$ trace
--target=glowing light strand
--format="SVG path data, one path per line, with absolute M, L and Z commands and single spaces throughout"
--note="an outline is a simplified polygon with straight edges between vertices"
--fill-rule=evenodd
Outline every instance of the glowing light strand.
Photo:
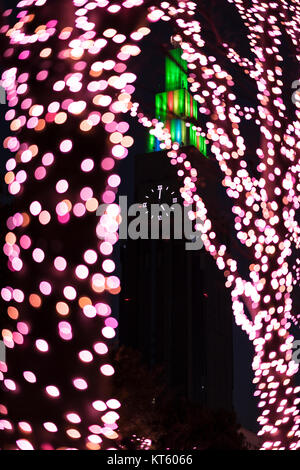
M 297 265 L 291 273 L 288 263 L 292 245 L 299 246 L 299 228 L 295 220 L 295 211 L 299 206 L 299 193 L 296 182 L 300 169 L 296 154 L 296 143 L 299 139 L 299 109 L 295 111 L 296 119 L 286 126 L 286 108 L 281 97 L 283 84 L 279 50 L 282 27 L 287 29 L 295 45 L 299 23 L 299 10 L 295 2 L 275 1 L 263 3 L 253 0 L 251 8 L 247 9 L 242 0 L 232 0 L 249 32 L 248 40 L 256 61 L 241 58 L 229 45 L 224 45 L 229 60 L 247 70 L 257 87 L 258 108 L 244 109 L 232 91 L 234 80 L 213 56 L 207 56 L 200 23 L 192 18 L 197 6 L 194 2 L 162 3 L 145 11 L 143 0 L 128 0 L 121 2 L 74 0 L 75 16 L 74 23 L 59 31 L 55 20 L 41 26 L 31 35 L 24 33 L 25 26 L 34 19 L 24 8 L 45 6 L 46 0 L 25 0 L 20 2 L 19 23 L 13 28 L 4 25 L 0 31 L 10 37 L 11 45 L 3 55 L 8 58 L 14 53 L 14 47 L 21 47 L 19 58 L 24 64 L 30 56 L 29 43 L 41 43 L 40 54 L 41 62 L 54 53 L 44 43 L 56 34 L 64 45 L 57 55 L 60 60 L 74 62 L 68 74 L 56 78 L 48 105 L 34 101 L 35 97 L 28 95 L 28 75 L 14 66 L 7 69 L 2 77 L 11 109 L 7 116 L 13 132 L 27 127 L 33 133 L 42 131 L 51 125 L 59 126 L 79 115 L 79 130 L 85 134 L 101 124 L 109 137 L 107 152 L 101 163 L 102 172 L 108 172 L 107 185 L 99 201 L 90 185 L 79 188 L 79 198 L 67 193 L 71 182 L 65 177 L 56 182 L 56 190 L 60 197 L 55 207 L 50 207 L 46 201 L 30 201 L 30 207 L 12 215 L 7 223 L 9 229 L 4 250 L 9 259 L 9 267 L 16 275 L 24 270 L 25 252 L 31 248 L 30 232 L 20 235 L 19 227 L 30 227 L 31 219 L 37 217 L 42 227 L 56 219 L 62 225 L 89 212 L 95 212 L 100 201 L 110 204 L 95 229 L 100 241 L 100 255 L 110 253 L 117 240 L 117 230 L 120 219 L 114 196 L 120 179 L 113 171 L 115 160 L 126 157 L 133 140 L 127 133 L 129 126 L 120 119 L 120 114 L 129 111 L 146 127 L 150 128 L 168 151 L 171 163 L 179 165 L 183 182 L 182 195 L 186 204 L 196 201 L 198 213 L 205 227 L 204 245 L 226 276 L 226 286 L 232 290 L 233 310 L 237 323 L 247 332 L 255 347 L 254 368 L 256 390 L 255 394 L 259 399 L 261 434 L 264 438 L 263 449 L 299 449 L 298 388 L 292 388 L 291 379 L 298 367 L 291 359 L 292 337 L 289 333 L 290 321 L 298 322 L 300 318 L 292 314 L 291 294 L 297 278 Z M 162 124 L 137 112 L 140 105 L 131 101 L 136 77 L 127 70 L 126 60 L 139 55 L 142 50 L 135 44 L 151 31 L 146 23 L 128 34 L 109 28 L 100 33 L 90 16 L 96 8 L 115 17 L 124 10 L 142 11 L 149 22 L 171 21 L 177 29 L 177 37 L 189 66 L 191 91 L 199 105 L 199 111 L 206 119 L 206 129 L 199 124 L 198 131 L 206 137 L 224 175 L 223 183 L 233 203 L 236 237 L 251 254 L 252 262 L 249 266 L 249 281 L 239 277 L 238 262 L 229 254 L 226 246 L 219 243 L 203 201 L 195 190 L 198 172 L 190 166 L 182 164 L 179 147 Z M 21 194 L 27 184 L 26 164 L 39 160 L 33 176 L 38 181 L 42 181 L 55 165 L 56 156 L 50 151 L 41 156 L 35 142 L 21 142 L 18 137 L 8 137 L 4 145 L 18 156 L 8 161 L 6 180 L 12 195 Z M 97 272 L 91 267 L 98 256 L 98 247 L 94 244 L 85 254 L 81 264 L 74 268 L 79 282 L 89 282 L 94 292 L 101 294 L 107 289 L 113 293 L 119 293 L 119 280 L 113 274 L 113 261 L 108 259 Z M 18 321 L 16 330 L 4 329 L 3 336 L 8 347 L 22 348 L 24 334 L 31 338 L 27 320 L 23 321 L 22 303 L 29 294 L 16 287 L 9 286 L 2 290 L 2 299 L 9 304 L 7 311 L 10 318 Z M 257 152 L 260 177 L 254 178 L 248 168 L 246 143 L 240 131 L 240 121 L 254 118 L 262 139 Z M 55 268 L 64 273 L 63 297 L 57 304 L 57 313 L 65 317 L 78 293 L 65 271 L 69 261 L 62 256 L 55 260 Z M 115 325 L 106 304 L 85 303 L 87 296 L 81 305 L 85 317 L 92 320 L 97 314 L 110 320 L 102 330 L 104 337 L 110 337 Z M 41 281 L 37 290 L 29 295 L 29 301 L 33 308 L 39 308 L 45 297 L 54 295 L 50 277 Z M 96 424 L 83 423 L 85 447 L 100 448 L 102 440 L 95 431 Z M 106 414 L 101 416 L 105 426 L 100 429 L 104 437 L 117 438 L 116 418 Z M 66 343 L 72 339 L 74 325 L 67 321 L 59 323 L 59 335 Z M 9 375 L 10 371 L 2 364 L 4 383 L 10 394 L 20 387 Z M 73 153 L 74 142 L 67 135 L 59 144 L 60 153 L 67 156 Z M 34 262 L 41 265 L 47 261 L 47 253 L 38 245 L 31 251 Z M 52 346 L 43 338 L 32 338 L 41 354 L 47 355 Z M 89 387 L 87 377 L 73 377 L 73 386 L 82 393 Z M 86 363 L 94 363 L 89 343 L 77 354 Z M 96 161 L 88 156 L 81 163 L 81 170 L 89 175 Z M 49 383 L 46 390 L 51 399 L 60 398 L 60 387 Z M 78 429 L 74 426 L 65 432 L 72 441 L 82 437 Z M 43 427 L 53 435 L 59 429 L 55 423 L 46 420 Z M 18 448 L 32 448 L 32 443 L 21 436 L 16 442 Z M 104 363 L 99 369 L 105 377 L 113 373 L 111 365 Z M 36 375 L 29 370 L 23 372 L 26 380 L 34 383 Z M 48 71 L 41 69 L 36 80 L 47 80 Z M 17 424 L 9 421 L 9 413 L 3 427 L 10 430 Z M 108 351 L 104 341 L 94 346 L 97 351 Z M 31 425 L 22 420 L 18 428 L 29 430 Z M 72 412 L 72 421 L 85 418 Z M 252 317 L 251 322 L 244 312 L 245 305 Z M 99 407 L 95 403 L 91 405 L 104 412 L 106 405 Z M 105 60 L 97 60 L 106 53 Z M 81 99 L 88 92 L 89 99 Z M 6 405 L 0 407 L 7 414 Z M 267 36 L 267 46 L 262 40 Z

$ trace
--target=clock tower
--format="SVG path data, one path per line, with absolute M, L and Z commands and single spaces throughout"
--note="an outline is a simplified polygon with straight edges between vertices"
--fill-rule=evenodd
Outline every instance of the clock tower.
M 144 239 L 120 241 L 122 290 L 120 295 L 119 342 L 141 352 L 149 366 L 163 366 L 166 379 L 172 389 L 191 401 L 213 409 L 232 409 L 233 368 L 232 345 L 232 322 L 231 299 L 225 287 L 223 274 L 218 270 L 212 257 L 203 249 L 186 251 L 186 239 L 176 239 L 171 237 L 167 239 Z M 216 162 L 208 158 L 205 140 L 191 121 L 197 119 L 197 106 L 188 91 L 187 83 L 187 67 L 179 49 L 172 50 L 166 60 L 166 91 L 156 95 L 156 116 L 169 130 L 173 139 L 179 143 L 181 152 L 198 171 L 199 179 L 198 193 L 206 201 L 215 226 L 228 242 L 228 222 L 220 209 L 223 197 L 218 193 L 221 181 Z M 181 183 L 177 176 L 177 169 L 171 165 L 165 151 L 160 148 L 160 144 L 152 134 L 148 140 L 148 152 L 135 156 L 135 168 L 134 201 L 150 210 L 151 204 L 167 205 L 182 203 L 180 193 Z

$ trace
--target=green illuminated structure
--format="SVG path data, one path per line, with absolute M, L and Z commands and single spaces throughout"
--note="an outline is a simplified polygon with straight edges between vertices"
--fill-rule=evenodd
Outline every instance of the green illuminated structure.
M 184 88 L 188 91 L 188 83 L 187 76 L 188 70 L 186 61 L 182 59 L 182 49 L 178 48 L 169 51 L 165 61 L 165 75 L 166 79 L 165 83 L 166 91 L 171 91 Z
M 165 67 L 166 82 L 165 85 L 166 91 L 156 94 L 155 99 L 156 118 L 160 121 L 164 123 L 164 125 L 169 131 L 174 142 L 178 142 L 181 146 L 190 145 L 194 146 L 206 157 L 207 153 L 205 138 L 198 135 L 194 124 L 187 124 L 189 118 L 197 120 L 198 116 L 198 110 L 197 103 L 188 91 L 188 75 L 187 62 L 182 59 L 182 49 L 174 49 L 169 52 L 166 58 Z M 148 151 L 157 151 L 161 150 L 159 141 L 150 133 L 148 141 Z

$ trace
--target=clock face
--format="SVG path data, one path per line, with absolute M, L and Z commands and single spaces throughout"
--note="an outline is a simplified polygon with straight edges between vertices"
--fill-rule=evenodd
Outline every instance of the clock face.
M 141 207 L 147 208 L 146 213 L 151 213 L 151 205 L 154 204 L 159 205 L 161 210 L 166 212 L 167 217 L 168 215 L 168 207 L 172 209 L 172 205 L 180 203 L 180 195 L 176 189 L 167 184 L 158 184 L 148 189 L 144 196 L 144 200 Z M 159 215 L 158 217 L 160 221 L 163 216 Z M 150 217 L 153 218 L 153 215 Z

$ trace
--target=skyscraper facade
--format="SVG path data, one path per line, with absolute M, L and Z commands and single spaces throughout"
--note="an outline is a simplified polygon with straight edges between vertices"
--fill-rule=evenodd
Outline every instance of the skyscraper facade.
M 178 394 L 212 409 L 232 409 L 233 368 L 232 351 L 232 317 L 230 297 L 224 286 L 224 278 L 207 252 L 203 249 L 187 251 L 185 239 L 166 238 L 152 239 L 149 234 L 149 239 L 125 240 L 121 242 L 122 289 L 120 301 L 119 336 L 120 344 L 129 346 L 141 352 L 145 360 L 151 367 L 162 366 L 168 383 Z M 166 91 L 155 95 L 156 118 L 161 121 L 181 147 L 182 158 L 187 158 L 198 171 L 200 185 L 199 190 L 210 202 L 212 213 L 219 231 L 224 232 L 224 238 L 228 237 L 228 222 L 220 209 L 217 178 L 217 166 L 208 156 L 204 137 L 200 135 L 195 124 L 198 110 L 195 101 L 188 91 L 187 64 L 181 57 L 181 49 L 173 49 L 166 58 Z M 145 207 L 157 203 L 164 211 L 163 204 L 181 203 L 180 185 L 175 167 L 171 165 L 165 151 L 160 149 L 160 142 L 151 134 L 147 141 L 148 152 L 135 158 L 135 202 Z

